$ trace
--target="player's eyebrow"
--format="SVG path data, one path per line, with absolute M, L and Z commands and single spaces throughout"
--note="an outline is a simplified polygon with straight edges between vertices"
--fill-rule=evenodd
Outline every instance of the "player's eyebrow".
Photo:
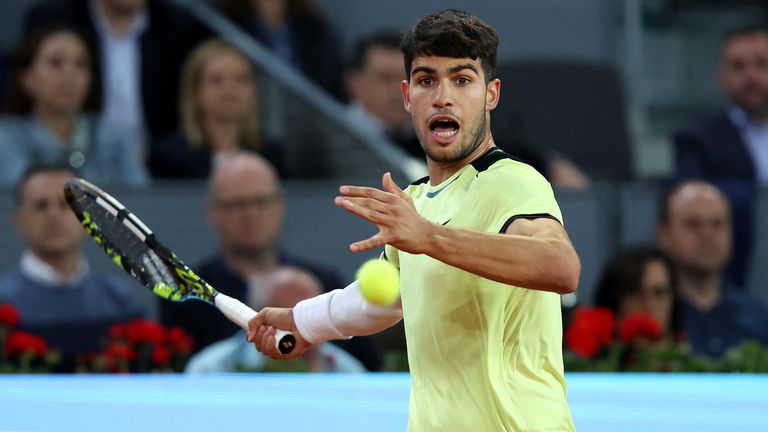
M 477 75 L 479 75 L 479 73 L 477 69 L 474 65 L 470 63 L 465 63 L 467 64 L 463 64 L 455 66 L 450 69 L 449 68 L 449 73 L 454 74 L 462 71 L 463 70 L 468 69 L 472 71 Z
M 434 74 L 436 73 L 436 69 L 424 66 L 420 66 L 415 68 L 411 71 L 411 76 L 413 76 L 420 72 L 423 72 L 427 74 Z
M 475 74 L 479 75 L 479 72 L 476 66 L 470 63 L 462 64 L 453 67 L 448 70 L 449 74 L 454 74 L 466 69 L 472 70 Z M 427 74 L 435 74 L 437 71 L 433 68 L 425 66 L 420 66 L 413 69 L 410 76 L 413 76 L 420 72 L 423 72 Z

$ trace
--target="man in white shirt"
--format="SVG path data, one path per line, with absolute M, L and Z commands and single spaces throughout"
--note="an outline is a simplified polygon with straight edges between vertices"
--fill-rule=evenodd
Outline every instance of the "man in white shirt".
M 16 191 L 16 209 L 13 215 L 14 226 L 26 245 L 19 267 L 0 276 L 0 303 L 11 303 L 20 313 L 19 327 L 44 338 L 52 348 L 59 349 L 64 356 L 64 369 L 72 366 L 71 361 L 75 355 L 99 351 L 110 326 L 115 323 L 128 321 L 143 316 L 143 309 L 127 283 L 91 269 L 80 248 L 84 230 L 64 199 L 62 186 L 74 176 L 68 167 L 38 165 L 30 168 L 18 183 Z

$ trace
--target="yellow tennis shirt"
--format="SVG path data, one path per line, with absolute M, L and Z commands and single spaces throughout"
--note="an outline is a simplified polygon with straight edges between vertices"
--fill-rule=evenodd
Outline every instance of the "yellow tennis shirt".
M 401 294 L 412 382 L 408 431 L 414 432 L 437 431 L 573 431 L 574 427 L 567 404 L 562 355 L 562 329 L 559 294 L 501 284 L 445 264 L 426 255 L 412 255 L 386 246 L 386 257 L 401 268 Z M 426 178 L 409 186 L 405 191 L 413 200 L 420 215 L 434 223 L 492 233 L 502 232 L 516 218 L 548 217 L 563 221 L 549 183 L 530 166 L 515 160 L 499 149 L 493 149 L 440 184 L 431 186 Z

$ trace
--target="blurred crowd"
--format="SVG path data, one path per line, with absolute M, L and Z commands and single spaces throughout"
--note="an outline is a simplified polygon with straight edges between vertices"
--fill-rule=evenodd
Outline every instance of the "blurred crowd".
M 100 184 L 144 187 L 159 179 L 207 179 L 206 214 L 219 238 L 208 259 L 192 266 L 213 286 L 257 309 L 266 306 L 291 306 L 300 300 L 347 285 L 338 272 L 284 252 L 279 234 L 286 210 L 282 181 L 290 178 L 283 143 L 265 131 L 262 75 L 249 56 L 170 0 L 41 0 L 27 11 L 19 44 L 0 65 L 5 84 L 0 93 L 0 185 L 15 189 L 13 224 L 26 246 L 17 266 L 0 276 L 0 303 L 11 303 L 20 313 L 19 328 L 41 336 L 67 358 L 60 370 L 73 370 L 77 354 L 96 352 L 112 326 L 147 315 L 126 282 L 90 266 L 81 249 L 83 232 L 61 195 L 62 185 L 76 175 Z M 754 237 L 755 196 L 768 185 L 768 26 L 746 24 L 722 36 L 716 80 L 728 103 L 720 111 L 674 135 L 675 167 L 673 175 L 658 184 L 663 193 L 655 238 L 621 251 L 606 264 L 593 299 L 579 299 L 579 305 L 593 305 L 610 310 L 618 319 L 639 313 L 648 314 L 661 329 L 655 344 L 685 344 L 695 353 L 716 359 L 748 339 L 768 345 L 768 308 L 745 289 Z M 347 56 L 335 30 L 312 0 L 221 0 L 212 3 L 216 11 L 343 106 L 349 121 L 387 139 L 418 164 L 424 164 L 423 154 L 402 102 L 403 58 L 399 48 L 401 29 L 375 29 L 358 40 Z M 196 302 L 162 303 L 159 318 L 166 325 L 180 327 L 194 339 L 190 372 L 264 370 L 268 364 L 246 341 L 238 328 L 212 307 Z M 405 354 L 402 329 L 397 327 L 380 337 L 335 341 L 307 352 L 303 367 L 311 371 L 376 371 L 388 368 L 386 353 Z M 495 138 L 499 146 L 533 165 L 559 190 L 586 191 L 598 179 L 568 154 L 545 148 L 504 126 Z M 563 309 L 569 319 L 573 304 Z

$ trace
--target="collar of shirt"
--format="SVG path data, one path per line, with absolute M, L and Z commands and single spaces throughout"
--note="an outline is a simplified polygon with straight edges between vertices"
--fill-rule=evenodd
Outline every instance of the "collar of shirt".
M 89 263 L 81 256 L 78 261 L 75 271 L 68 277 L 61 275 L 52 267 L 43 261 L 35 255 L 31 251 L 27 250 L 23 254 L 20 261 L 20 269 L 23 274 L 32 280 L 50 289 L 73 289 L 86 277 L 89 272 Z
M 133 39 L 137 40 L 144 31 L 148 28 L 149 20 L 148 12 L 146 7 L 142 8 L 140 12 L 136 16 L 127 32 L 121 36 L 116 36 L 112 31 L 109 23 L 101 11 L 97 6 L 95 1 L 89 1 L 89 9 L 96 31 L 103 40 L 108 41 L 128 40 Z

